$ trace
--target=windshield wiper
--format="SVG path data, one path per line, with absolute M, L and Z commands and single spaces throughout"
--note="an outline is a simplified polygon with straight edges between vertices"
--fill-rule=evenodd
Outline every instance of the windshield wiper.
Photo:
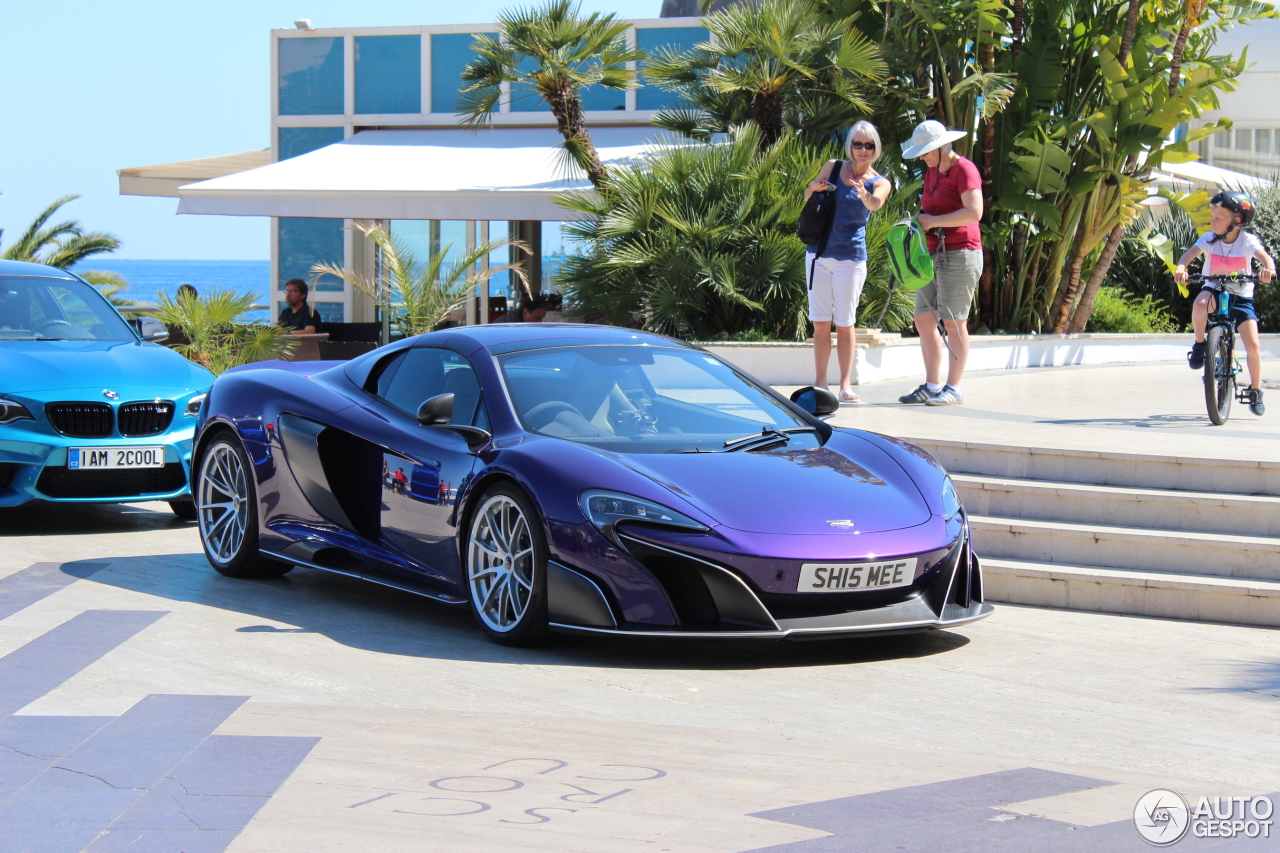
M 741 450 L 759 450 L 789 442 L 791 433 L 815 433 L 817 428 L 811 427 L 771 428 L 765 427 L 758 433 L 750 434 L 726 441 L 722 452 L 733 452 Z

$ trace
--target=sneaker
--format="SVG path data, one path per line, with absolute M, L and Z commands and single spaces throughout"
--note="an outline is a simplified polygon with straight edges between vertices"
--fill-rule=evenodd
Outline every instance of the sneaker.
M 1190 368 L 1193 370 L 1198 371 L 1203 369 L 1205 360 L 1205 342 L 1194 342 L 1191 350 L 1187 356 Z
M 1263 403 L 1263 393 L 1261 389 L 1249 389 L 1249 408 L 1252 413 L 1257 416 L 1262 416 L 1265 411 L 1265 407 Z
M 917 403 L 925 403 L 935 394 L 928 390 L 927 384 L 922 384 L 909 394 L 898 397 L 900 403 L 908 404 Z
M 925 401 L 925 404 L 931 406 L 942 406 L 959 404 L 963 404 L 964 400 L 963 396 L 959 390 L 948 384 L 943 386 L 942 390 Z

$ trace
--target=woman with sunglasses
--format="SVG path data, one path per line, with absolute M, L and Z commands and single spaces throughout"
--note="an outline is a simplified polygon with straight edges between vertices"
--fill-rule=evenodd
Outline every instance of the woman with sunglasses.
M 864 120 L 851 127 L 846 140 L 846 159 L 841 161 L 833 182 L 829 180 L 838 161 L 828 161 L 806 191 L 805 200 L 813 193 L 835 188 L 836 204 L 831 232 L 826 244 L 815 263 L 818 246 L 807 246 L 806 269 L 808 273 L 809 317 L 814 326 L 815 385 L 826 389 L 831 347 L 831 323 L 835 322 L 837 356 L 840 372 L 839 400 L 856 403 L 860 398 L 852 389 L 852 373 L 856 341 L 854 330 L 857 308 L 867 271 L 865 226 L 871 213 L 883 206 L 892 189 L 890 181 L 871 167 L 881 152 L 880 136 L 875 126 Z

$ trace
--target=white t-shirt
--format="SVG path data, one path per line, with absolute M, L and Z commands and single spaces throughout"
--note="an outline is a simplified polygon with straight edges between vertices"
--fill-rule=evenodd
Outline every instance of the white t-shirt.
M 1195 244 L 1206 256 L 1204 267 L 1204 275 L 1252 274 L 1253 270 L 1251 261 L 1255 253 L 1263 249 L 1262 243 L 1254 234 L 1241 230 L 1234 242 L 1229 243 L 1222 239 L 1210 244 L 1215 235 L 1212 231 L 1202 235 Z M 1255 285 L 1253 280 L 1227 284 L 1227 290 L 1239 296 L 1253 298 Z

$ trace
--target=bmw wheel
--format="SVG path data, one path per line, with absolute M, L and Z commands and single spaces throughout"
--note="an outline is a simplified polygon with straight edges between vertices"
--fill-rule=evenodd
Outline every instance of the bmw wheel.
M 218 572 L 229 577 L 256 578 L 281 576 L 291 570 L 292 566 L 266 558 L 258 552 L 258 519 L 256 490 L 248 457 L 237 438 L 229 432 L 224 432 L 213 439 L 201 456 L 194 489 L 201 540 L 208 560 Z
M 477 621 L 489 637 L 504 645 L 527 646 L 545 641 L 549 635 L 546 596 L 546 566 L 548 555 L 541 519 L 525 494 L 513 484 L 503 483 L 489 488 L 481 498 L 471 519 L 465 552 L 468 585 L 472 609 Z

